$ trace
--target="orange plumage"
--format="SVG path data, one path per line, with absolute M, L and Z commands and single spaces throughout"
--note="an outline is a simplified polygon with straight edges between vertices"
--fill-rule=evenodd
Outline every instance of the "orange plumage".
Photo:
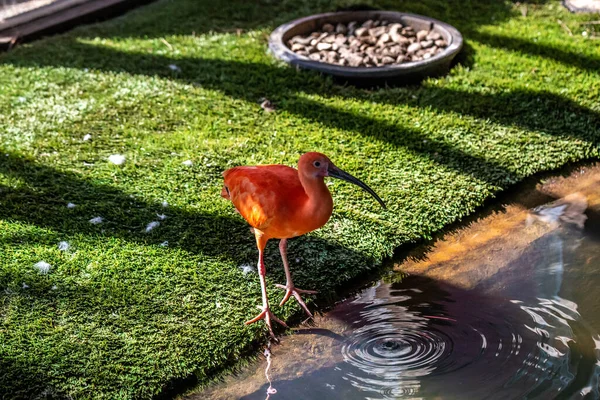
M 229 191 L 224 187 L 225 197 L 232 201 L 235 207 L 252 227 L 259 230 L 269 239 L 285 239 L 299 236 L 321 227 L 327 222 L 331 214 L 333 205 L 332 198 L 327 190 L 326 195 L 318 199 L 319 210 L 309 210 L 310 200 L 300 181 L 297 169 L 281 165 L 266 165 L 250 167 L 235 167 L 224 172 L 225 184 Z
M 280 305 L 282 305 L 293 295 L 308 315 L 312 315 L 300 297 L 300 293 L 316 293 L 295 288 L 292 281 L 286 254 L 287 239 L 302 235 L 321 227 L 329 220 L 333 207 L 333 201 L 330 193 L 324 182 L 324 177 L 329 176 L 345 180 L 360 186 L 371 194 L 385 207 L 380 198 L 364 183 L 338 168 L 324 154 L 312 152 L 304 154 L 299 160 L 298 170 L 282 165 L 272 165 L 236 167 L 227 170 L 223 173 L 225 185 L 221 193 L 222 197 L 232 201 L 236 209 L 254 229 L 259 255 L 258 269 L 261 283 L 263 302 L 262 312 L 255 318 L 247 322 L 248 324 L 264 318 L 271 334 L 274 337 L 270 321 L 271 318 L 285 326 L 286 325 L 272 314 L 269 307 L 264 278 L 265 270 L 263 259 L 264 248 L 269 239 L 280 239 L 280 250 L 286 274 L 287 282 L 285 286 L 281 285 L 276 286 L 286 289 L 286 294 Z

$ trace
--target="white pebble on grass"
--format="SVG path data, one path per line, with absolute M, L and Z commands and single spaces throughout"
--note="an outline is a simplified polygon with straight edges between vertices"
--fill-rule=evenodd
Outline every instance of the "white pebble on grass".
M 120 154 L 114 154 L 108 157 L 109 162 L 110 162 L 116 165 L 120 165 L 124 164 L 126 160 L 125 156 L 124 156 Z
M 99 224 L 103 222 L 103 217 L 99 216 L 91 219 L 88 221 L 92 224 Z
M 159 219 L 160 220 L 164 220 L 168 217 L 164 214 L 157 214 L 157 216 Z
M 171 70 L 175 72 L 181 72 L 181 68 L 178 66 L 174 64 L 171 64 L 167 67 Z
M 65 241 L 61 241 L 58 246 L 58 249 L 61 251 L 65 251 L 69 249 L 70 248 L 70 244 L 69 243 Z
M 22 288 L 24 289 L 28 289 L 29 288 L 29 284 L 28 286 L 27 284 L 23 282 L 22 284 Z
M 146 226 L 145 231 L 145 232 L 149 232 L 151 231 L 160 225 L 160 222 L 156 221 L 152 221 Z
M 187 166 L 192 166 L 193 164 L 192 160 L 187 160 L 181 163 L 184 165 Z
M 76 207 L 77 206 L 73 203 L 69 202 L 67 205 L 67 208 L 71 209 Z
M 91 134 L 86 134 L 85 136 L 84 134 L 83 141 L 87 141 L 91 139 L 92 138 Z
M 159 246 L 162 247 L 168 247 L 169 242 L 167 241 L 162 242 Z
M 53 290 L 57 290 L 57 286 L 55 285 L 53 285 L 51 289 Z
M 49 271 L 51 267 L 52 266 L 48 263 L 44 261 L 39 261 L 38 263 L 34 264 L 34 268 L 36 268 L 40 274 L 47 274 Z
M 244 264 L 239 267 L 240 268 L 244 275 L 246 275 L 249 273 L 253 273 L 256 271 L 255 267 L 249 264 Z
M 166 207 L 165 208 L 169 206 L 169 203 L 167 201 L 163 201 L 162 203 L 162 207 Z

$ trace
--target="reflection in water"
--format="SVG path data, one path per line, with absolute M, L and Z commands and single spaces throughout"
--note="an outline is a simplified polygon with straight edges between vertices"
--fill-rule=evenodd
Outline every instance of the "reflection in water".
M 397 397 L 418 392 L 419 382 L 416 378 L 431 374 L 438 363 L 448 358 L 452 350 L 452 338 L 446 335 L 442 330 L 428 329 L 428 321 L 426 317 L 412 313 L 403 305 L 412 298 L 401 294 L 389 298 L 393 303 L 378 301 L 372 296 L 365 296 L 354 302 L 355 306 L 361 303 L 367 305 L 360 313 L 359 325 L 342 349 L 345 362 L 358 369 L 357 373 L 351 370 L 346 375 L 354 386 L 364 391 L 373 391 L 389 397 Z M 399 385 L 400 380 L 403 384 Z
M 272 382 L 269 373 L 269 368 L 270 370 L 272 360 L 271 359 L 271 352 L 270 350 L 271 344 L 269 341 L 268 347 L 265 349 L 264 354 L 265 355 L 267 364 L 265 370 L 265 376 L 267 380 L 269 385 L 266 391 L 267 395 L 266 400 L 269 400 L 271 394 L 277 394 L 277 390 L 272 386 Z
M 551 204 L 535 209 L 531 216 L 557 228 L 543 236 L 531 246 L 535 250 L 546 253 L 546 257 L 539 257 L 543 262 L 535 263 L 535 282 L 539 282 L 535 300 L 531 299 L 519 302 L 521 307 L 533 320 L 535 324 L 525 326 L 545 339 L 538 342 L 538 346 L 549 360 L 562 360 L 550 365 L 559 381 L 567 384 L 556 398 L 600 398 L 599 378 L 600 374 L 600 358 L 595 344 L 600 337 L 579 313 L 577 302 L 561 297 L 566 269 L 565 253 L 575 252 L 580 246 L 585 237 L 583 230 L 587 217 L 584 213 L 587 207 L 586 198 L 576 193 Z
M 304 329 L 273 349 L 273 367 L 276 372 L 269 379 L 270 353 L 267 358 L 267 383 L 257 375 L 228 384 L 229 394 L 222 397 L 206 394 L 202 398 L 210 399 L 223 398 L 264 399 L 266 390 L 276 387 L 278 393 L 271 395 L 271 400 L 306 399 L 590 399 L 599 399 L 600 353 L 600 308 L 595 295 L 600 279 L 597 262 L 599 252 L 598 240 L 583 230 L 585 205 L 579 197 L 535 209 L 528 220 L 523 219 L 498 246 L 512 252 L 506 263 L 494 273 L 483 276 L 467 287 L 416 275 L 401 278 L 392 276 L 354 298 L 340 304 L 317 323 L 320 329 Z M 451 264 L 474 267 L 496 255 L 485 252 Z M 531 235 L 517 251 L 510 247 L 510 235 Z
M 545 398 L 556 395 L 565 384 L 552 381 L 556 371 L 551 366 L 569 363 L 565 358 L 569 348 L 563 345 L 559 352 L 546 351 L 550 346 L 545 332 L 528 329 L 526 325 L 530 322 L 525 313 L 520 312 L 518 305 L 500 298 L 486 298 L 421 277 L 408 277 L 401 284 L 383 284 L 351 303 L 348 313 L 339 316 L 347 320 L 358 309 L 359 318 L 354 319 L 353 325 L 358 327 L 342 349 L 347 366 L 340 367 L 346 378 L 359 391 L 354 398 L 380 399 L 445 398 L 523 398 L 537 392 Z
M 357 370 L 345 368 L 346 379 L 362 393 L 355 398 L 391 399 L 405 398 L 600 398 L 598 389 L 599 361 L 597 346 L 600 337 L 589 328 L 578 311 L 576 303 L 560 296 L 565 270 L 565 248 L 574 249 L 582 242 L 586 206 L 585 197 L 573 195 L 560 201 L 535 210 L 526 224 L 548 224 L 553 228 L 531 243 L 521 256 L 506 269 L 506 275 L 500 273 L 469 291 L 424 278 L 410 277 L 397 284 L 384 284 L 367 291 L 353 303 L 348 313 L 337 317 L 352 323 L 356 330 L 342 349 L 345 361 Z

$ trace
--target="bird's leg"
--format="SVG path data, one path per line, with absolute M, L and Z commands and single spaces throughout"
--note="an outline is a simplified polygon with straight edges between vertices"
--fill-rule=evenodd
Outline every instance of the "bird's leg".
M 281 320 L 276 317 L 271 311 L 268 302 L 268 298 L 266 290 L 266 285 L 265 278 L 266 272 L 263 255 L 266 242 L 261 239 L 262 234 L 256 233 L 257 243 L 259 250 L 259 254 L 258 269 L 261 286 L 263 307 L 257 307 L 262 310 L 259 315 L 252 319 L 244 323 L 248 325 L 258 321 L 264 319 L 269 331 L 271 337 L 276 340 L 272 327 L 271 320 L 273 320 L 278 323 L 287 328 L 289 327 Z
M 280 242 L 279 247 L 285 271 L 286 277 L 286 285 L 275 284 L 278 287 L 286 290 L 286 293 L 279 306 L 283 306 L 292 295 L 294 296 L 300 305 L 309 317 L 312 318 L 313 316 L 302 299 L 300 295 L 301 293 L 306 294 L 316 294 L 318 291 L 308 290 L 304 290 L 296 288 L 293 283 L 290 270 L 289 265 L 287 258 L 287 239 L 281 239 Z

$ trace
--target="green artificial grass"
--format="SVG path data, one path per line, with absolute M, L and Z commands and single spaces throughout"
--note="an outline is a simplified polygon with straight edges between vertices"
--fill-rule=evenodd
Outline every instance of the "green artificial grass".
M 429 15 L 455 25 L 467 40 L 460 62 L 447 77 L 426 80 L 419 86 L 369 90 L 337 85 L 327 78 L 294 70 L 274 60 L 266 51 L 267 36 L 275 26 L 295 18 L 353 3 L 324 1 L 162 0 L 113 20 L 26 45 L 0 57 L 0 398 L 52 397 L 125 399 L 177 393 L 180 381 L 194 375 L 201 384 L 264 340 L 264 324 L 242 325 L 259 311 L 260 289 L 256 272 L 244 273 L 242 266 L 257 263 L 254 239 L 242 218 L 220 196 L 223 170 L 236 165 L 279 163 L 293 165 L 304 151 L 319 151 L 372 186 L 389 205 L 384 212 L 369 195 L 343 182 L 332 182 L 335 213 L 325 228 L 290 242 L 289 254 L 296 285 L 318 290 L 326 301 L 348 281 L 371 270 L 400 245 L 421 239 L 470 213 L 497 192 L 531 174 L 579 160 L 598 157 L 600 137 L 600 42 L 583 35 L 586 20 L 598 19 L 597 15 L 571 15 L 555 1 L 528 5 L 525 17 L 521 5 L 501 1 L 451 0 L 375 1 L 374 6 Z M 292 301 L 282 309 L 276 306 L 284 293 L 272 286 L 285 280 L 275 241 L 266 249 L 269 291 L 276 315 L 287 319 L 300 310 Z M 261 98 L 269 98 L 278 108 L 269 114 L 258 105 Z M 126 164 L 117 167 L 106 160 L 112 154 L 125 154 Z M 33 266 L 42 260 L 51 265 L 45 275 Z M 146 226 L 154 220 L 161 225 L 146 233 Z M 58 249 L 63 240 L 69 244 L 67 251 Z M 87 222 L 102 216 L 100 225 Z M 571 37 L 559 20 L 573 32 Z

